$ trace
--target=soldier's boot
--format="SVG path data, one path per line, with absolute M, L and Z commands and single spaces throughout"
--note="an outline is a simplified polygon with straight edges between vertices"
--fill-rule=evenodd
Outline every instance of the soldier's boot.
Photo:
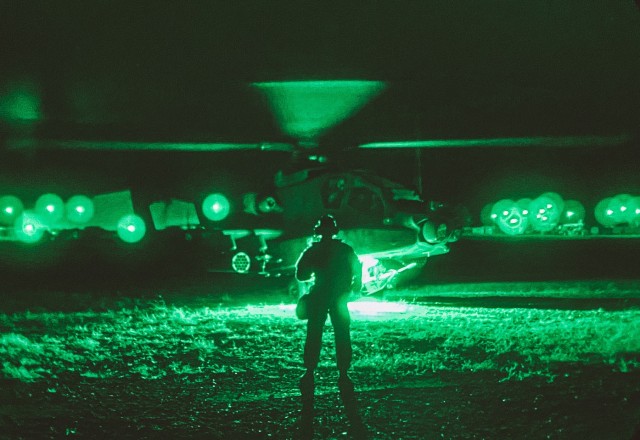
M 311 438 L 313 434 L 314 404 L 315 384 L 313 370 L 308 370 L 301 378 L 299 384 L 299 388 L 301 392 L 302 402 L 302 409 L 300 423 L 301 421 L 301 432 L 303 438 Z

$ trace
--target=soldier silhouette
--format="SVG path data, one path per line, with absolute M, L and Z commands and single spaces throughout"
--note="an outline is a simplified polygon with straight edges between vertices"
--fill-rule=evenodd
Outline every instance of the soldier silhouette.
M 361 264 L 353 248 L 335 237 L 339 230 L 335 219 L 330 215 L 324 215 L 317 222 L 314 229 L 315 235 L 319 238 L 301 254 L 296 265 L 296 278 L 301 281 L 314 281 L 305 302 L 307 327 L 303 358 L 306 371 L 300 381 L 303 407 L 302 418 L 302 427 L 307 433 L 312 431 L 314 394 L 315 390 L 314 373 L 319 361 L 324 325 L 328 314 L 334 331 L 336 351 L 336 360 L 339 373 L 338 385 L 348 418 L 354 427 L 360 427 L 361 423 L 357 413 L 354 386 L 348 374 L 352 358 L 352 352 L 350 332 L 350 316 L 347 304 L 350 293 L 361 289 Z

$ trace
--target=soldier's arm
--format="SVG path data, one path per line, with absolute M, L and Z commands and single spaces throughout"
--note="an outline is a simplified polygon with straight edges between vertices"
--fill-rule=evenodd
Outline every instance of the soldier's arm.
M 312 277 L 313 273 L 311 262 L 311 254 L 310 249 L 306 249 L 301 255 L 296 264 L 296 278 L 300 281 L 308 281 Z
M 353 251 L 352 253 L 351 260 L 353 281 L 352 286 L 352 290 L 355 292 L 359 292 L 362 287 L 362 265 L 357 255 Z

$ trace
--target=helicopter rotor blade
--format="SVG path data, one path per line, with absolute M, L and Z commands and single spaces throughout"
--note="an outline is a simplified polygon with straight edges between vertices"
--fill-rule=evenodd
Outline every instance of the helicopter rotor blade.
M 209 152 L 238 151 L 249 150 L 292 152 L 295 148 L 292 144 L 273 142 L 254 143 L 194 142 L 157 142 L 113 141 L 71 140 L 45 140 L 40 142 L 43 148 L 59 149 L 88 150 L 142 151 L 176 151 Z M 10 143 L 8 148 L 16 150 L 26 147 L 18 143 Z
M 522 137 L 500 138 L 460 139 L 420 140 L 407 141 L 375 142 L 362 144 L 357 148 L 370 149 L 391 149 L 414 148 L 467 148 L 490 147 L 588 147 L 611 146 L 621 145 L 627 143 L 632 140 L 632 136 L 625 134 L 605 136 L 575 136 L 545 137 Z

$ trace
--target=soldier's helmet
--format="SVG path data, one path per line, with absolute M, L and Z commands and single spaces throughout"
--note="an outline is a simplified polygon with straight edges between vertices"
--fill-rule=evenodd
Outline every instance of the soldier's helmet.
M 337 223 L 334 217 L 328 214 L 321 217 L 317 222 L 314 228 L 315 234 L 321 236 L 329 236 L 331 237 L 337 234 L 339 230 Z

